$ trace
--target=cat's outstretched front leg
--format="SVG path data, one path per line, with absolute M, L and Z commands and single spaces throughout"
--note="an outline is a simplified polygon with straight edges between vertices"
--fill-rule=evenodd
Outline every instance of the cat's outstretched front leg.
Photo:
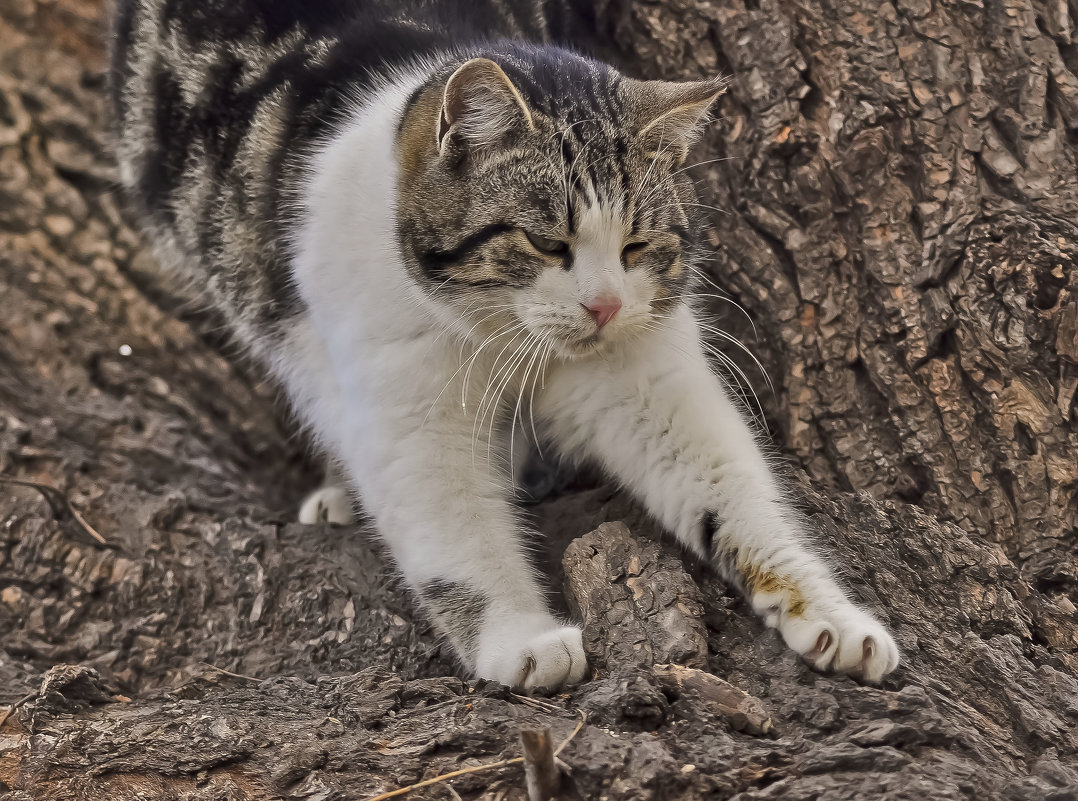
M 800 518 L 788 505 L 747 424 L 709 367 L 700 344 L 698 327 L 687 308 L 676 310 L 662 330 L 601 361 L 569 363 L 549 378 L 539 406 L 561 448 L 594 458 L 644 501 L 651 512 L 693 551 L 711 560 L 726 577 L 741 587 L 755 610 L 773 627 L 777 627 L 787 644 L 818 669 L 852 673 L 874 683 L 898 666 L 899 653 L 893 638 L 877 620 L 851 602 L 806 538 Z
M 417 428 L 416 421 L 424 419 L 423 410 L 400 409 L 383 411 L 376 419 L 369 415 L 351 429 L 347 414 L 343 433 L 347 463 L 359 489 L 366 510 L 374 519 L 404 575 L 439 630 L 449 640 L 463 663 L 477 675 L 520 689 L 554 689 L 581 681 L 588 671 L 579 628 L 560 623 L 548 610 L 543 592 L 526 557 L 518 520 L 508 499 L 507 481 L 487 466 L 486 443 L 477 443 L 474 421 L 461 415 L 433 415 Z

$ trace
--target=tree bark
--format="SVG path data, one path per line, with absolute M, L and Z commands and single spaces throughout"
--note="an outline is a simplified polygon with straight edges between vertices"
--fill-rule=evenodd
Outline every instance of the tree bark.
M 798 0 L 611 0 L 601 5 L 610 55 L 636 76 L 678 78 L 726 73 L 734 79 L 695 166 L 715 253 L 708 275 L 729 299 L 705 298 L 722 329 L 749 344 L 774 388 L 749 358 L 715 337 L 758 393 L 763 416 L 788 462 L 809 521 L 857 597 L 893 627 L 905 662 L 879 689 L 810 671 L 715 577 L 662 540 L 640 509 L 610 486 L 580 489 L 537 508 L 551 584 L 582 622 L 596 675 L 576 691 L 550 699 L 524 699 L 490 684 L 463 681 L 366 530 L 291 524 L 297 502 L 318 478 L 269 386 L 230 349 L 213 315 L 183 303 L 181 289 L 163 285 L 115 194 L 102 102 L 104 10 L 95 0 L 0 0 L 0 704 L 0 797 L 18 799 L 363 799 L 470 766 L 509 762 L 416 789 L 408 798 L 527 798 L 519 732 L 549 728 L 561 751 L 561 797 L 624 799 L 1078 799 L 1078 98 L 1076 0 Z

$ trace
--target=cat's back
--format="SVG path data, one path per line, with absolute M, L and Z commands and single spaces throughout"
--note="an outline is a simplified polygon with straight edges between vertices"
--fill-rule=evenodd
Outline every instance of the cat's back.
M 482 39 L 507 38 L 547 41 L 570 26 L 554 0 L 118 0 L 113 26 L 110 98 L 120 176 L 161 261 L 193 281 L 227 316 L 241 339 L 249 342 L 300 310 L 288 270 L 289 226 L 294 223 L 295 204 L 290 192 L 302 175 L 305 153 L 386 75 Z
M 430 56 L 483 40 L 506 38 L 536 41 L 566 38 L 570 27 L 568 6 L 558 0 L 178 0 L 119 0 L 113 28 L 111 102 L 123 161 L 151 149 L 159 168 L 144 175 L 144 203 L 154 209 L 189 157 L 192 146 L 205 146 L 218 169 L 232 166 L 240 139 L 263 115 L 287 122 L 287 135 L 314 137 L 334 122 L 338 114 L 382 76 Z
M 455 34 L 408 11 L 409 5 L 353 0 L 319 0 L 315 2 L 264 0 L 119 0 L 113 27 L 110 100 L 123 183 L 156 224 L 174 225 L 172 216 L 239 173 L 247 187 L 279 180 L 288 149 L 319 134 L 382 73 L 451 45 Z

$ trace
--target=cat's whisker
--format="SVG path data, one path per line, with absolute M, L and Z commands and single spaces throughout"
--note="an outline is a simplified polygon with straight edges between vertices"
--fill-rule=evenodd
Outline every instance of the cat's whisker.
M 738 365 L 726 354 L 706 341 L 702 343 L 705 351 L 716 359 L 726 368 L 740 393 L 744 395 L 751 395 L 755 406 L 748 410 L 752 417 L 758 422 L 763 423 L 763 407 L 748 378 Z
M 422 423 L 425 424 L 436 407 L 441 398 L 457 377 L 466 367 L 470 367 L 479 356 L 482 351 L 491 341 L 508 332 L 508 327 L 498 330 L 484 341 L 466 361 L 461 353 L 461 364 L 438 393 L 423 419 Z M 466 374 L 462 385 L 461 407 L 466 409 L 466 394 L 468 383 L 468 374 Z
M 681 168 L 672 172 L 671 175 L 678 175 L 698 167 L 720 162 L 742 159 L 744 157 L 738 156 L 728 156 L 724 157 L 721 157 L 699 161 Z
M 494 427 L 497 421 L 498 407 L 505 392 L 512 383 L 519 365 L 528 354 L 528 349 L 533 340 L 533 335 L 526 331 L 524 339 L 509 358 L 499 374 L 504 376 L 500 381 L 497 389 L 485 411 L 481 408 L 478 422 L 481 427 L 486 411 L 490 412 L 490 423 L 487 434 L 487 462 L 491 464 L 491 453 Z M 498 377 L 495 377 L 492 382 L 499 381 Z M 473 442 L 475 435 L 473 430 Z
M 761 429 L 766 428 L 763 415 L 763 408 L 746 375 L 729 356 L 705 340 L 700 340 L 699 344 L 706 353 L 714 357 L 725 370 L 731 371 L 730 377 L 741 394 L 751 394 L 755 404 L 755 408 L 746 408 L 747 412 Z M 687 349 L 668 341 L 667 346 L 672 348 L 691 361 L 695 358 Z M 652 323 L 645 323 L 642 327 L 652 331 L 660 331 L 662 328 Z M 726 383 L 724 375 L 718 374 L 718 378 Z
M 733 215 L 730 211 L 717 206 L 695 202 L 678 202 L 659 207 L 654 210 L 659 211 L 671 208 L 680 209 L 687 207 L 699 208 L 720 213 L 726 215 Z
M 573 128 L 580 125 L 598 121 L 598 117 L 591 117 L 589 118 L 581 119 L 569 124 L 565 127 L 554 132 L 550 137 L 551 140 L 559 135 L 564 139 Z
M 524 326 L 520 323 L 514 322 L 499 329 L 488 337 L 473 353 L 467 360 L 467 368 L 462 382 L 461 393 L 461 408 L 463 412 L 467 407 L 467 392 L 471 384 L 471 372 L 480 355 L 487 345 L 506 335 L 515 335 L 516 331 Z
M 701 338 L 700 343 L 703 348 L 734 374 L 730 376 L 742 390 L 752 395 L 758 409 L 762 412 L 763 407 L 748 378 L 738 365 L 726 354 L 705 339 Z M 728 333 L 712 325 L 698 320 L 697 323 L 701 330 L 724 341 L 734 344 L 752 360 L 763 376 L 773 396 L 777 394 L 769 375 L 757 357 L 740 341 Z M 655 320 L 668 319 L 670 315 L 654 315 Z
M 536 387 L 545 376 L 545 369 L 554 347 L 554 342 L 550 337 L 544 334 L 540 343 L 544 347 L 541 358 L 536 370 L 536 375 L 531 385 L 529 403 L 529 411 L 530 423 L 533 440 L 540 456 L 543 457 L 542 445 L 536 429 L 534 404 Z
M 680 345 L 668 341 L 667 346 L 671 348 L 690 362 L 695 358 L 692 353 Z M 662 327 L 652 323 L 644 323 L 641 327 L 648 331 L 657 332 L 662 332 Z
M 685 262 L 686 268 L 699 280 L 717 293 L 726 297 L 730 297 L 729 293 L 701 268 L 692 262 L 695 260 L 689 260 Z
M 561 165 L 560 176 L 563 192 L 565 199 L 564 212 L 567 219 L 570 206 L 570 177 L 573 169 L 575 169 L 575 162 L 578 154 L 572 165 L 566 165 L 563 159 L 560 160 Z M 572 129 L 578 125 L 596 121 L 595 117 L 576 121 L 551 135 L 551 140 L 560 134 L 562 142 L 562 149 Z M 556 158 L 551 154 L 550 158 L 553 162 Z
M 749 324 L 752 330 L 754 338 L 759 342 L 759 335 L 755 323 L 752 318 L 742 305 L 732 298 L 728 296 L 714 293 L 705 293 L 691 292 L 681 294 L 685 298 L 713 298 L 731 305 L 741 313 Z
M 513 328 L 512 336 L 493 359 L 476 412 L 473 428 L 473 447 L 476 432 L 482 425 L 491 391 L 495 388 L 497 382 L 505 368 L 520 349 L 521 345 L 527 342 L 529 335 L 522 323 Z M 505 364 L 501 364 L 501 360 L 506 351 L 515 347 Z M 518 341 L 517 337 L 523 331 L 525 335 L 523 342 Z
M 566 173 L 567 183 L 567 187 L 571 188 L 573 186 L 580 183 L 579 178 L 579 172 L 577 172 L 577 164 L 584 150 L 578 149 L 574 155 Z M 578 176 L 576 181 L 572 180 L 574 175 Z
M 473 355 L 485 345 L 486 341 L 482 342 L 478 347 L 472 346 L 471 333 L 484 322 L 496 315 L 492 313 L 483 317 L 472 326 L 466 333 L 461 336 L 460 348 L 458 352 L 458 359 L 463 361 L 465 358 L 465 351 L 470 347 L 476 347 L 473 351 Z M 509 321 L 509 322 L 497 327 L 488 337 L 498 333 L 506 331 L 519 323 L 514 320 Z
M 748 356 L 754 363 L 764 377 L 770 389 L 774 392 L 774 385 L 765 367 L 746 345 L 736 338 L 725 331 L 709 324 L 701 322 L 699 324 L 701 329 L 715 336 L 736 346 Z
M 465 319 L 475 307 L 483 302 L 483 298 L 477 298 L 462 311 L 455 322 L 445 324 L 432 342 L 432 349 L 442 338 L 448 334 L 453 334 L 455 323 L 459 323 L 465 320 Z M 478 321 L 462 336 L 461 334 L 462 344 L 466 342 L 468 337 L 475 328 L 498 313 L 497 311 L 492 311 L 489 314 L 485 315 Z M 490 311 L 493 307 L 488 306 L 485 310 Z M 512 304 L 506 304 L 506 306 L 512 306 Z
M 487 313 L 479 317 L 471 326 L 468 330 L 459 336 L 461 349 L 461 357 L 462 359 L 464 350 L 472 342 L 471 338 L 471 334 L 488 320 L 497 316 L 508 309 L 515 309 L 517 304 L 501 304 L 503 305 L 487 306 L 484 309 Z
M 532 368 L 541 352 L 541 340 L 536 338 L 535 343 L 536 347 L 532 349 L 532 355 L 525 367 L 521 382 L 521 390 L 517 398 L 517 402 L 510 423 L 510 434 L 509 465 L 514 465 L 515 432 L 518 418 L 523 426 L 523 419 L 521 415 L 524 392 L 528 387 L 528 381 Z M 515 472 L 511 470 L 513 489 L 516 490 L 515 479 Z M 534 433 L 534 419 L 532 428 Z
M 499 329 L 497 333 L 488 337 L 480 347 L 476 349 L 472 355 L 468 360 L 468 367 L 465 373 L 463 383 L 462 392 L 466 392 L 471 384 L 471 372 L 477 362 L 478 358 L 485 346 L 496 340 L 508 335 L 510 339 L 499 353 L 495 358 L 495 362 L 513 342 L 515 337 L 523 327 L 522 323 L 515 322 Z M 466 407 L 466 402 L 462 393 L 462 409 Z

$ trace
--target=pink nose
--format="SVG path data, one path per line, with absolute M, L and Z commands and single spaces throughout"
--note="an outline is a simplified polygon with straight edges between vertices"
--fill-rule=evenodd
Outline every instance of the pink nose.
M 588 303 L 582 305 L 590 314 L 600 329 L 606 325 L 616 314 L 621 309 L 622 305 L 620 299 L 612 297 L 601 297 L 595 299 Z

